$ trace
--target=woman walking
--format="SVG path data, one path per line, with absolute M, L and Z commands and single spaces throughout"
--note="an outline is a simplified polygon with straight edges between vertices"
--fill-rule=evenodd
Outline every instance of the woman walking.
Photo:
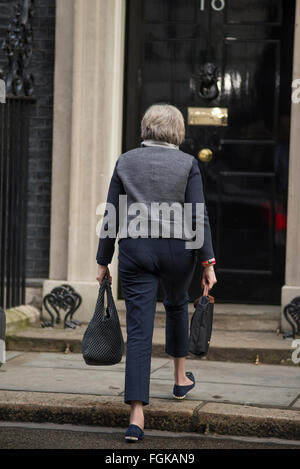
M 107 203 L 114 205 L 116 225 L 115 236 L 100 237 L 96 259 L 98 264 L 97 280 L 101 283 L 104 277 L 111 278 L 108 266 L 113 258 L 116 234 L 119 230 L 119 275 L 126 306 L 126 318 L 127 340 L 124 403 L 131 405 L 130 424 L 125 434 L 125 439 L 132 442 L 144 438 L 144 419 L 143 407 L 149 403 L 149 394 L 152 341 L 158 284 L 160 280 L 164 293 L 164 305 L 166 312 L 166 353 L 174 358 L 174 375 L 173 398 L 182 399 L 196 385 L 192 372 L 185 372 L 185 358 L 188 354 L 188 342 L 189 326 L 188 317 L 189 287 L 198 261 L 204 266 L 201 284 L 207 294 L 216 282 L 214 267 L 215 262 L 209 222 L 205 206 L 201 176 L 196 158 L 189 154 L 182 152 L 179 148 L 185 137 L 185 127 L 183 115 L 176 107 L 168 104 L 155 104 L 146 110 L 141 123 L 141 136 L 143 141 L 140 146 L 121 155 L 117 160 L 108 191 Z M 165 210 L 161 218 L 153 208 L 172 206 L 178 215 L 187 203 L 191 203 L 193 230 L 197 221 L 196 204 L 201 204 L 204 208 L 204 239 L 202 247 L 194 249 L 186 249 L 186 241 L 193 239 L 183 230 L 178 229 L 183 226 L 174 217 L 167 219 Z M 121 224 L 119 228 L 120 206 L 120 195 L 126 198 L 126 217 L 121 218 Z M 109 228 L 110 218 L 103 220 L 102 233 Z M 139 210 L 138 225 L 133 212 L 138 205 Z

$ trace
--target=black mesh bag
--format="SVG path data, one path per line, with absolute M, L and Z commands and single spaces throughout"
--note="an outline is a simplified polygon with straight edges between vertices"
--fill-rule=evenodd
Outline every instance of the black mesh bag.
M 213 318 L 214 302 L 214 297 L 207 295 L 203 295 L 198 299 L 194 301 L 195 310 L 192 317 L 190 326 L 189 345 L 189 352 L 200 357 L 207 355 L 209 347 L 212 331 Z
M 104 365 L 112 365 L 120 362 L 124 351 L 124 342 L 118 315 L 113 297 L 109 280 L 105 277 L 102 282 L 100 288 L 94 314 L 84 334 L 82 342 L 82 352 L 85 363 L 89 365 L 99 366 Z M 104 301 L 105 291 L 107 295 L 107 307 Z

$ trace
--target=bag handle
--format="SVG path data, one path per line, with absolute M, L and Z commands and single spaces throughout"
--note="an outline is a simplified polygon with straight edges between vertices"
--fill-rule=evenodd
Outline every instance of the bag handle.
M 205 283 L 205 286 L 203 290 L 203 296 L 207 296 L 209 299 L 210 303 L 214 303 L 214 297 L 210 295 L 209 294 L 208 286 Z
M 110 283 L 108 278 L 106 277 L 105 276 L 102 280 L 101 285 L 99 285 L 99 289 L 104 289 L 102 290 L 110 289 Z
M 106 277 L 104 277 L 99 288 L 103 293 L 103 299 L 104 297 L 105 291 L 106 291 L 108 303 L 110 306 L 114 306 L 114 301 L 112 293 L 111 286 L 109 279 Z
M 209 291 L 208 286 L 206 283 L 203 290 L 203 296 L 210 296 L 208 295 Z

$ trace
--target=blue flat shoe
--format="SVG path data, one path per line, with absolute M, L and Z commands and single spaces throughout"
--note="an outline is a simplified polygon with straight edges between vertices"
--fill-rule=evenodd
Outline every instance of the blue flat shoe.
M 193 384 L 189 385 L 177 385 L 175 384 L 173 388 L 173 397 L 176 399 L 181 400 L 185 398 L 187 393 L 192 389 L 194 388 L 195 384 L 195 379 L 192 373 L 190 372 L 186 372 L 186 376 L 192 381 L 193 381 Z
M 144 436 L 144 433 L 140 427 L 134 424 L 130 424 L 126 431 L 125 436 L 125 440 L 128 442 L 135 442 L 139 440 L 143 440 Z

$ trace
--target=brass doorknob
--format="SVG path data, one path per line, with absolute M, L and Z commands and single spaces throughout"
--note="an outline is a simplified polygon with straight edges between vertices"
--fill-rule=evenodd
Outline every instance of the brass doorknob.
M 198 152 L 198 157 L 200 161 L 204 162 L 208 162 L 213 158 L 213 154 L 212 150 L 208 149 L 209 148 L 204 148 Z

